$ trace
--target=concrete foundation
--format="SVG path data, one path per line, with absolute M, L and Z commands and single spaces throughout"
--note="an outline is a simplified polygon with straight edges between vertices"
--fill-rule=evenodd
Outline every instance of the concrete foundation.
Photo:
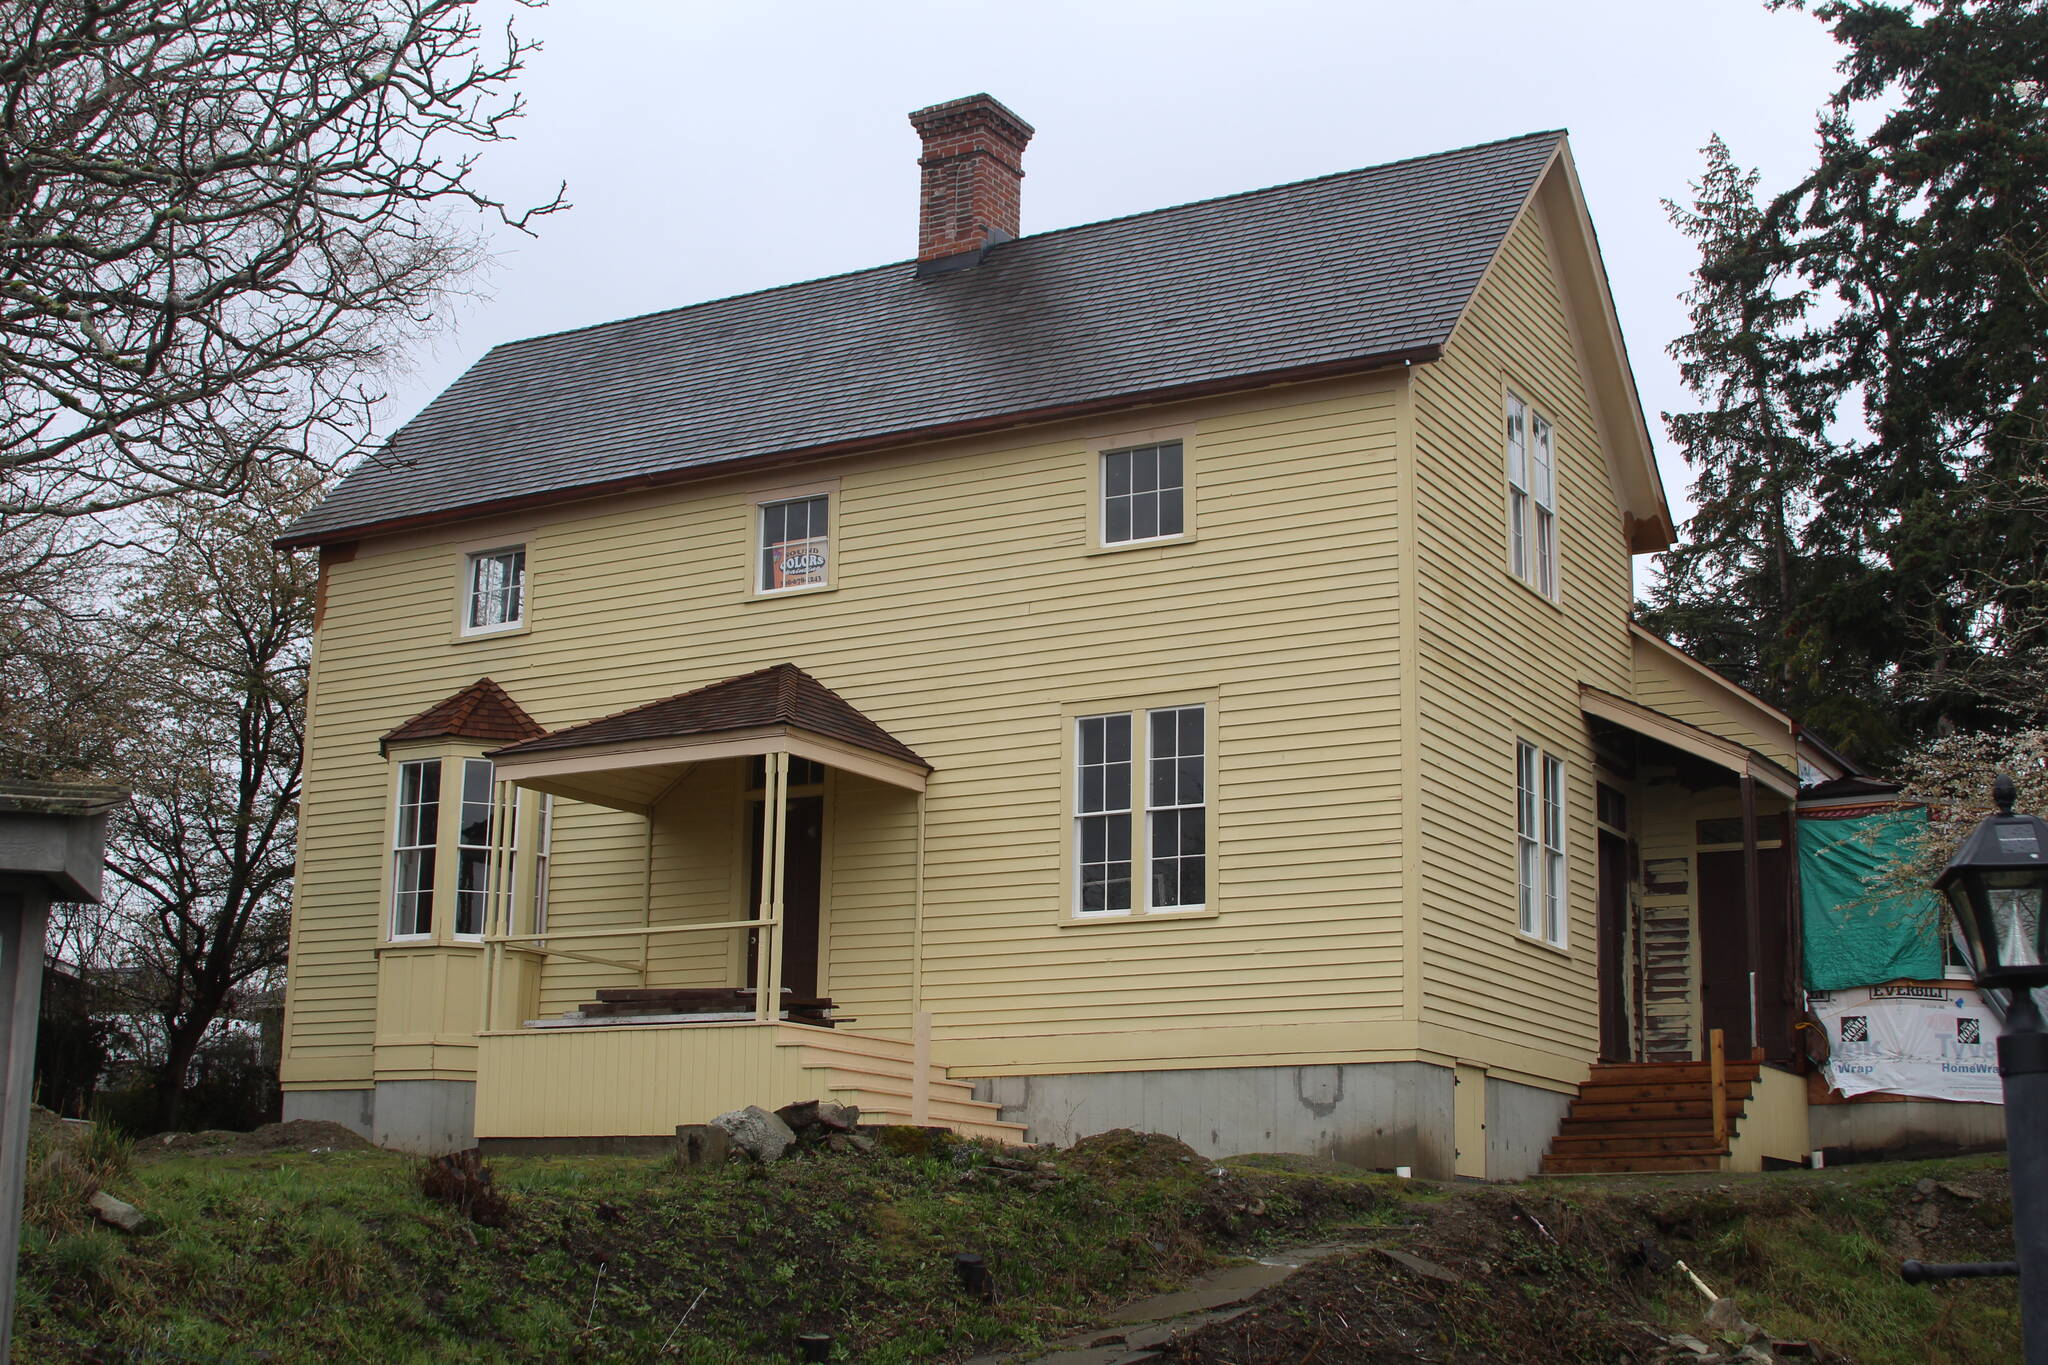
M 975 1096 L 1003 1105 L 1002 1119 L 1028 1124 L 1030 1140 L 1065 1145 L 1081 1137 L 1118 1128 L 1168 1134 L 1213 1157 L 1260 1152 L 1286 1152 L 1320 1156 L 1369 1170 L 1408 1166 L 1419 1176 L 1450 1179 L 1454 1163 L 1454 1090 L 1452 1070 L 1420 1062 L 1166 1070 L 984 1078 L 976 1082 Z
M 370 1089 L 285 1092 L 282 1109 L 284 1119 L 324 1120 L 342 1124 L 382 1147 L 430 1156 L 474 1147 L 474 1083 L 451 1081 L 385 1081 Z
M 374 1140 L 374 1092 L 368 1088 L 347 1090 L 285 1091 L 282 1097 L 282 1116 L 285 1121 L 302 1120 L 326 1121 L 340 1124 L 368 1139 Z
M 1923 1099 L 1911 1100 L 1810 1105 L 1807 1112 L 1811 1144 L 1833 1159 L 1856 1160 L 1921 1157 L 2003 1149 L 2005 1145 L 2004 1107 L 1999 1105 Z
M 1490 1180 L 1522 1180 L 1539 1173 L 1542 1157 L 1559 1130 L 1574 1093 L 1554 1091 L 1490 1076 L 1486 1083 L 1486 1178 Z

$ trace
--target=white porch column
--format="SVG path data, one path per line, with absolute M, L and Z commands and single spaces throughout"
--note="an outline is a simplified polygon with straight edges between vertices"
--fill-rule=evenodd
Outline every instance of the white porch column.
M 780 979 L 782 960 L 783 873 L 788 811 L 787 800 L 788 753 L 780 751 L 765 755 L 761 884 L 761 902 L 757 910 L 758 925 L 755 968 L 757 1022 L 771 1022 L 780 1018 Z

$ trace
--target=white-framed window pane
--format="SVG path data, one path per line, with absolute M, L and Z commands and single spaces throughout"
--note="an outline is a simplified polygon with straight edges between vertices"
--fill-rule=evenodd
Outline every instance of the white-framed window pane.
M 1544 910 L 1542 934 L 1551 943 L 1562 946 L 1565 940 L 1566 914 L 1564 806 L 1564 767 L 1562 759 L 1546 754 L 1543 758 L 1543 820 Z
M 518 624 L 523 617 L 523 581 L 526 555 L 522 546 L 471 555 L 466 627 L 473 630 L 496 628 Z
M 1539 846 L 1532 840 L 1521 837 L 1518 841 L 1518 925 L 1522 932 L 1533 935 L 1537 932 L 1537 899 Z
M 1540 918 L 1540 877 L 1541 867 L 1539 833 L 1541 826 L 1541 794 L 1539 788 L 1539 752 L 1532 744 L 1518 741 L 1516 752 L 1517 898 L 1518 926 L 1523 933 L 1536 934 Z
M 765 504 L 760 507 L 760 569 L 759 586 L 762 591 L 779 591 L 795 588 L 821 586 L 829 581 L 829 495 L 822 495 Z
M 1077 910 L 1083 913 L 1128 912 L 1132 907 L 1132 716 L 1124 713 L 1079 718 L 1076 723 L 1076 860 L 1078 871 Z
M 1537 504 L 1543 508 L 1555 508 L 1555 499 L 1552 427 L 1550 423 L 1542 417 L 1530 414 L 1528 423 L 1530 435 L 1529 446 L 1530 479 L 1529 488 Z
M 490 855 L 495 831 L 494 766 L 488 759 L 463 760 L 463 782 L 458 826 L 456 906 L 453 932 L 460 937 L 481 934 L 490 890 Z
M 392 933 L 393 937 L 422 937 L 432 932 L 435 862 L 440 792 L 441 767 L 440 760 L 419 760 L 400 763 L 394 839 Z
M 1510 539 L 1511 569 L 1519 577 L 1526 579 L 1530 577 L 1529 530 L 1530 499 L 1528 494 L 1518 489 L 1511 489 L 1509 494 L 1510 508 Z
M 1536 509 L 1536 529 L 1533 583 L 1544 595 L 1554 597 L 1556 593 L 1556 565 L 1555 516 L 1551 511 L 1539 505 Z
M 1506 441 L 1508 482 L 1511 488 L 1527 492 L 1529 487 L 1527 467 L 1526 408 L 1516 396 L 1509 395 L 1507 399 L 1505 443 Z
M 1206 903 L 1205 708 L 1197 706 L 1156 710 L 1148 713 L 1147 792 L 1149 909 L 1196 908 Z
M 1105 545 L 1178 536 L 1185 533 L 1185 489 L 1183 448 L 1177 441 L 1104 454 L 1102 458 L 1102 538 Z
M 554 810 L 554 797 L 550 794 L 542 794 L 539 800 L 535 854 L 533 906 L 531 932 L 544 933 L 547 927 Z

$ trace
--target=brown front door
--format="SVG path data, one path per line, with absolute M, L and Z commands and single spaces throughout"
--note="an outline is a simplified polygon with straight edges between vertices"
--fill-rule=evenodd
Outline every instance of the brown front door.
M 1623 1062 L 1633 1059 L 1627 984 L 1630 862 L 1628 842 L 1624 837 L 1604 830 L 1599 832 L 1599 864 L 1597 936 L 1600 1003 L 1600 1056 L 1602 1061 Z
M 814 795 L 789 798 L 784 860 L 784 926 L 781 983 L 797 999 L 817 998 L 820 936 L 820 883 L 824 797 Z M 752 800 L 749 848 L 750 888 L 748 907 L 757 914 L 761 895 L 761 855 L 764 826 L 764 804 Z M 748 986 L 756 985 L 757 931 L 749 931 L 746 976 Z
M 1791 1014 L 1788 973 L 1789 914 L 1786 851 L 1782 847 L 1758 849 L 1759 955 L 1754 965 L 1749 956 L 1743 853 L 1737 849 L 1699 854 L 1699 910 L 1700 966 L 1704 1028 L 1724 1030 L 1727 1055 L 1745 1060 L 1759 1043 L 1769 1057 L 1781 1059 L 1789 1054 Z M 1754 979 L 1756 1034 L 1752 1035 L 1752 969 Z M 1701 1038 L 1702 1057 L 1707 1039 Z

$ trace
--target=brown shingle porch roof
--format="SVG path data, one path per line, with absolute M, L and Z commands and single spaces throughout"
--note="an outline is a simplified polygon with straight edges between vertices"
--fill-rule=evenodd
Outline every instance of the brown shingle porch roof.
M 787 662 L 495 750 L 493 758 L 520 757 L 593 746 L 680 738 L 782 725 L 804 730 L 929 770 L 932 766 L 830 689 Z
M 536 739 L 546 734 L 546 729 L 533 719 L 493 680 L 486 676 L 386 733 L 380 740 L 380 752 L 397 742 L 441 738 L 458 738 L 501 743 Z

